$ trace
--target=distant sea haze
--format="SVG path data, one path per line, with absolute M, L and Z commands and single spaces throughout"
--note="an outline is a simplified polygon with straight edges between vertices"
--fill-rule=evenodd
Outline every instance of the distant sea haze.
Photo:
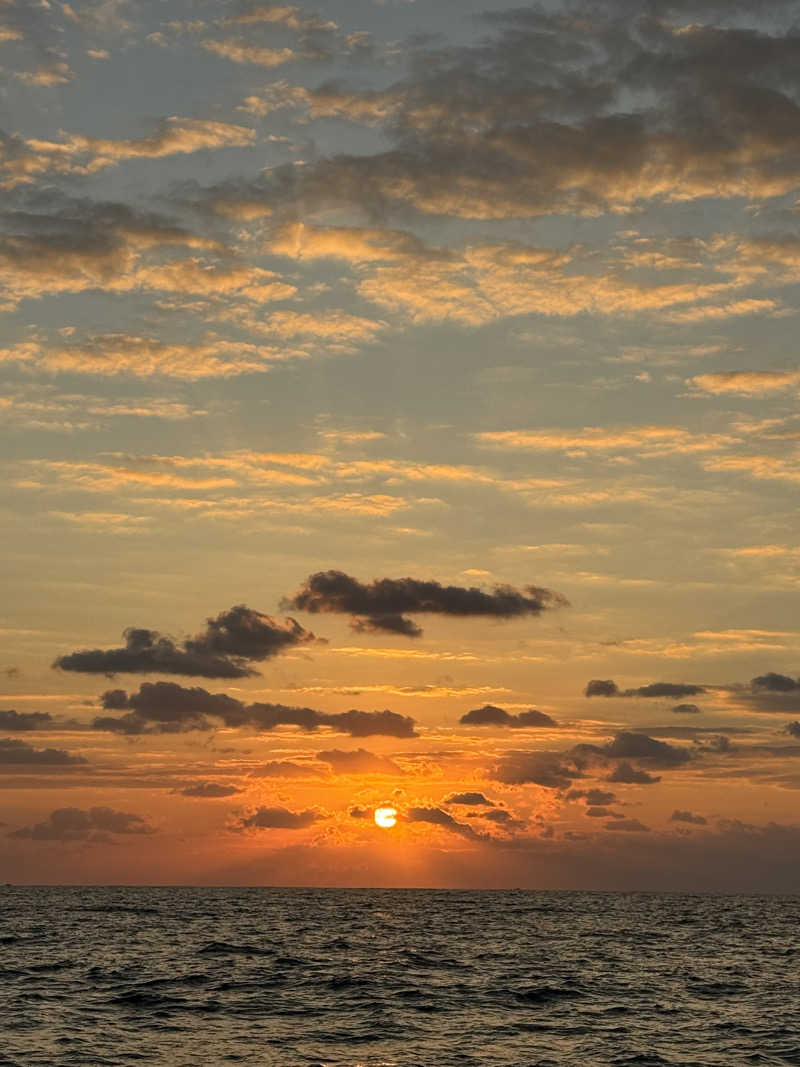
M 800 898 L 546 891 L 498 891 L 19 887 L 0 888 L 0 1066 L 8 1067 L 108 1067 L 150 1063 L 159 1067 L 218 1067 L 233 1062 L 264 1067 L 595 1067 L 621 1065 L 700 1067 L 800 1064 L 800 1025 L 797 1020 L 800 953 Z

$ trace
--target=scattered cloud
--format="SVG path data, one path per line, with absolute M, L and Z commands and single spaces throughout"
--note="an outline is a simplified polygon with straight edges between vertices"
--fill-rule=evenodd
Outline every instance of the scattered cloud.
M 293 647 L 316 643 L 318 639 L 293 619 L 279 620 L 241 605 L 237 605 L 227 611 L 207 620 L 207 628 L 200 633 L 177 643 L 171 638 L 156 631 L 142 628 L 129 628 L 124 632 L 125 646 L 120 648 L 84 650 L 61 656 L 52 665 L 62 670 L 111 676 L 120 673 L 153 673 L 186 675 L 210 678 L 240 678 L 258 674 L 249 664 L 271 658 Z
M 97 806 L 86 810 L 75 808 L 62 808 L 51 812 L 46 821 L 11 832 L 8 836 L 40 842 L 53 842 L 108 841 L 119 835 L 148 835 L 156 832 L 142 816 L 130 813 L 120 812 L 108 807 Z
M 474 709 L 468 712 L 460 718 L 459 722 L 464 725 L 483 726 L 497 726 L 515 728 L 538 727 L 557 727 L 558 723 L 545 713 L 532 709 L 514 714 L 492 705 L 487 704 L 480 708 Z
M 423 581 L 411 578 L 392 579 L 386 578 L 364 583 L 340 571 L 331 570 L 312 574 L 298 592 L 283 602 L 283 610 L 297 609 L 315 613 L 339 613 L 351 616 L 351 624 L 358 632 L 369 631 L 395 633 L 416 638 L 422 634 L 421 628 L 407 614 L 430 613 L 459 617 L 482 617 L 505 619 L 540 614 L 547 609 L 564 605 L 566 601 L 561 595 L 550 590 L 529 586 L 520 591 L 510 586 L 498 586 L 490 593 L 474 587 L 444 586 L 435 581 Z

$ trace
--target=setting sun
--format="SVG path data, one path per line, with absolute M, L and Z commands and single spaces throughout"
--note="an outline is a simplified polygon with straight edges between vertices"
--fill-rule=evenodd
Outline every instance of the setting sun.
M 394 807 L 388 806 L 384 806 L 376 809 L 374 813 L 374 820 L 378 827 L 385 828 L 391 828 L 395 826 L 397 821 L 397 811 Z

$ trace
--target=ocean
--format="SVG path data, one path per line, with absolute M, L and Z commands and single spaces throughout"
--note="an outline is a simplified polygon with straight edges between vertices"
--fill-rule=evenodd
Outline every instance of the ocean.
M 520 891 L 340 890 L 245 888 L 9 887 L 0 890 L 0 1063 L 5 1067 L 42 1067 L 151 1064 L 160 1067 L 220 1067 L 225 1064 L 284 1067 L 534 1067 L 800 1065 L 800 897 L 782 897 Z

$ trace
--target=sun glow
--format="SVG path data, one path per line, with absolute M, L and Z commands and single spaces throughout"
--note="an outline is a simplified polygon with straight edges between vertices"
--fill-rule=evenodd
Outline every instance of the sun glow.
M 397 811 L 394 807 L 388 806 L 383 806 L 375 809 L 374 816 L 374 820 L 378 827 L 385 828 L 391 828 L 395 826 L 397 821 Z

